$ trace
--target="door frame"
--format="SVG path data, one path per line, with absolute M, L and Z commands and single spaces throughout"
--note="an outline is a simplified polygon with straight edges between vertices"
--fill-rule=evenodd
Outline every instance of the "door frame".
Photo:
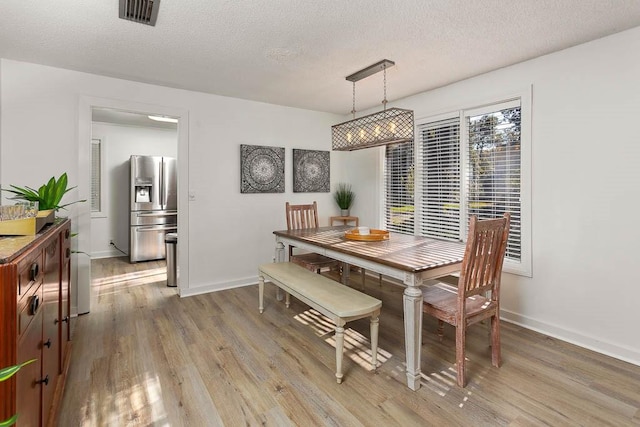
M 106 108 L 120 110 L 140 114 L 154 114 L 170 116 L 178 118 L 178 148 L 178 228 L 180 232 L 180 238 L 177 245 L 178 293 L 182 295 L 183 289 L 189 288 L 188 243 L 189 230 L 188 225 L 189 212 L 188 197 L 188 142 L 189 114 L 188 110 L 179 107 L 148 104 L 125 100 L 119 100 L 87 96 L 80 96 L 78 112 L 78 169 L 79 181 L 77 187 L 80 199 L 90 200 L 91 186 L 91 156 L 90 145 L 92 130 L 92 108 Z M 92 294 L 91 285 L 91 261 L 89 256 L 76 256 L 77 274 L 75 278 L 77 301 L 77 314 L 89 313 L 91 307 Z M 89 203 L 80 203 L 77 207 L 78 252 L 89 254 L 91 250 L 91 208 Z

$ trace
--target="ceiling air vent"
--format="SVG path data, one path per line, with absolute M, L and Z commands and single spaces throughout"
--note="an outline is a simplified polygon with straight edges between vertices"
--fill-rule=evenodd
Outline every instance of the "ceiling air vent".
M 160 0 L 119 0 L 119 16 L 120 18 L 148 25 L 155 26 Z

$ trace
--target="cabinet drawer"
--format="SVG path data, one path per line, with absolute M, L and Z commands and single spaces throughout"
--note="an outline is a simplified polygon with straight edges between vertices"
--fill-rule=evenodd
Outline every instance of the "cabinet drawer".
M 17 359 L 20 363 L 32 359 L 37 359 L 35 362 L 25 366 L 20 371 L 15 377 L 16 385 L 16 412 L 19 413 L 18 426 L 38 426 L 42 425 L 41 412 L 41 394 L 42 386 L 40 382 L 42 378 L 41 365 L 42 355 L 41 351 L 42 345 L 42 313 L 38 312 L 31 323 L 31 327 L 25 330 L 25 334 L 18 340 Z
M 43 304 L 43 294 L 42 287 L 39 282 L 36 286 L 31 286 L 24 296 L 22 296 L 18 303 L 17 308 L 18 317 L 17 326 L 17 333 L 18 339 L 26 332 L 30 324 L 36 319 L 40 319 L 39 327 L 41 332 L 42 328 L 42 316 L 39 315 Z
M 44 274 L 42 249 L 38 249 L 33 251 L 22 258 L 18 263 L 18 290 L 17 288 L 18 299 L 22 298 L 34 284 L 39 284 L 42 280 Z

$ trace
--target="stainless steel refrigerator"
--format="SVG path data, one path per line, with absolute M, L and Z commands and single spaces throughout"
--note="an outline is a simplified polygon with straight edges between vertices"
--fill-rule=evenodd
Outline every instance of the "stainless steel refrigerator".
M 177 232 L 177 161 L 173 158 L 157 156 L 143 156 L 133 155 L 130 159 L 130 245 L 129 250 L 130 262 L 146 261 L 165 258 L 165 233 Z

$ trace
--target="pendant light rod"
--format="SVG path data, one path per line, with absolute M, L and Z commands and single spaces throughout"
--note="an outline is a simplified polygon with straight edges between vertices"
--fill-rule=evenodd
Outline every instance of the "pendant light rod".
M 390 60 L 384 59 L 374 64 L 356 72 L 346 77 L 346 80 L 353 82 L 355 82 L 365 78 L 376 73 L 384 70 L 395 65 L 395 62 Z

